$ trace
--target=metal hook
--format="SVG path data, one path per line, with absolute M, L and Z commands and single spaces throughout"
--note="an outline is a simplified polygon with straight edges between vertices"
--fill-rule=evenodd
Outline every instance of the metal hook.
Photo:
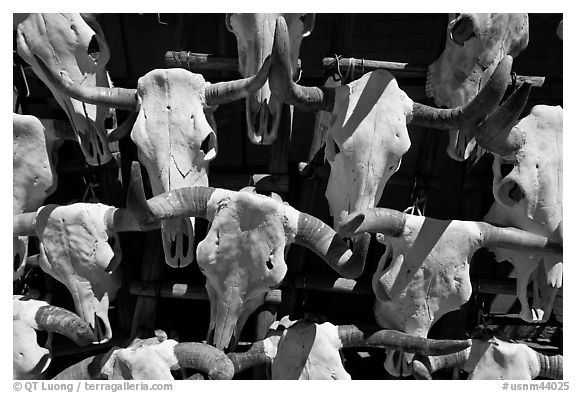
M 157 20 L 159 24 L 164 25 L 168 25 L 168 23 L 162 21 L 161 18 L 161 14 L 159 13 L 157 13 Z
M 336 65 L 336 73 L 333 74 L 332 77 L 334 80 L 335 81 L 339 81 L 343 79 L 343 76 L 341 70 L 339 60 L 342 57 L 336 54 L 335 53 L 334 57 Z

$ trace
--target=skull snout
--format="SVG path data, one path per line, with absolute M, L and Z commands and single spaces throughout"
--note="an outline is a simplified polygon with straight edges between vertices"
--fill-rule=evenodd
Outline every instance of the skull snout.
M 275 140 L 277 136 L 280 117 L 280 102 L 270 99 L 270 94 L 265 95 L 259 94 L 259 95 L 248 98 L 246 102 L 246 113 L 249 137 L 252 143 L 256 144 L 269 145 Z
M 75 127 L 75 131 L 78 136 L 81 149 L 85 157 L 88 164 L 94 166 L 100 166 L 111 160 L 112 157 L 108 145 L 108 141 L 103 132 L 99 132 L 93 127 L 90 124 L 83 132 L 79 132 Z
M 240 330 L 237 327 L 239 317 L 243 310 L 243 302 L 239 292 L 238 287 L 231 287 L 226 289 L 222 297 L 217 300 L 217 305 L 215 309 L 215 315 L 212 315 L 211 327 L 213 325 L 208 337 L 208 343 L 223 351 L 227 352 L 233 350 L 236 346 L 239 337 L 235 332 Z
M 181 268 L 187 266 L 194 261 L 194 229 L 191 219 L 186 217 L 177 218 L 166 220 L 162 222 L 162 240 L 166 263 L 173 268 Z

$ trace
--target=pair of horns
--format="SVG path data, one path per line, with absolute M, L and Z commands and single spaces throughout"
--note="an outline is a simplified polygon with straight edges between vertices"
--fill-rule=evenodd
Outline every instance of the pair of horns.
M 209 379 L 230 380 L 234 375 L 234 367 L 231 361 L 223 352 L 212 346 L 201 343 L 184 342 L 175 344 L 173 349 L 173 353 L 177 360 L 178 364 L 181 368 L 190 368 L 202 371 L 207 374 Z M 102 370 L 112 353 L 119 348 L 114 348 L 107 353 L 89 357 L 67 368 L 57 375 L 54 379 L 59 380 L 80 380 L 103 379 Z
M 464 366 L 471 354 L 471 349 L 468 348 L 461 351 L 445 355 L 433 356 L 416 355 L 412 363 L 415 379 L 432 379 L 431 374 L 439 370 L 447 368 L 460 367 Z M 558 380 L 563 380 L 563 355 L 545 355 L 539 352 L 535 351 L 540 368 L 538 376 Z
M 497 105 L 502 99 L 506 90 L 513 61 L 511 56 L 505 55 L 486 84 L 474 99 L 466 105 L 450 109 L 441 109 L 414 102 L 411 117 L 407 121 L 414 125 L 447 130 L 465 127 L 471 127 L 480 146 L 494 153 L 503 154 L 517 149 L 523 142 L 523 137 L 518 130 L 513 129 L 527 101 L 531 87 L 527 82 L 512 94 L 502 106 Z M 290 62 L 290 43 L 287 25 L 283 17 L 279 17 L 276 22 L 269 81 L 271 90 L 282 102 L 299 107 L 331 112 L 334 108 L 335 102 L 336 88 L 324 87 L 303 87 L 292 81 L 292 72 Z
M 411 353 L 419 353 L 428 355 L 437 354 L 447 354 L 462 351 L 472 345 L 472 340 L 437 340 L 413 336 L 405 333 L 394 330 L 379 330 L 367 328 L 360 328 L 355 325 L 343 325 L 337 327 L 338 331 L 338 335 L 343 348 L 368 348 L 375 347 L 399 350 Z M 264 340 L 254 343 L 246 352 L 240 353 L 230 353 L 228 355 L 234 365 L 235 374 L 247 369 L 272 362 L 266 354 Z
M 561 255 L 563 251 L 563 245 L 551 241 L 546 237 L 518 229 L 507 227 L 497 227 L 487 223 L 481 222 L 473 222 L 479 227 L 481 234 L 480 244 L 485 247 L 497 247 L 540 254 L 554 254 Z M 406 223 L 409 214 L 386 208 L 371 208 L 352 214 L 346 218 L 340 227 L 340 233 L 345 236 L 350 236 L 365 232 L 372 233 L 380 233 L 392 237 L 398 237 L 405 231 Z M 434 219 L 425 218 L 429 221 Z
M 42 71 L 53 85 L 64 94 L 71 97 L 86 103 L 133 111 L 137 108 L 138 102 L 137 89 L 113 88 L 94 86 L 83 86 L 65 79 L 46 65 L 42 59 L 35 55 L 35 58 Z M 268 78 L 271 59 L 267 58 L 256 75 L 248 78 L 241 79 L 234 81 L 222 82 L 211 84 L 205 87 L 204 93 L 207 106 L 213 106 L 233 101 L 255 94 L 265 83 Z

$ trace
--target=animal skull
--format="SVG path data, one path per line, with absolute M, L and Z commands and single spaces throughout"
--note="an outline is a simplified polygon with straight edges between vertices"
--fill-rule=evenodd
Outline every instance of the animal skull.
M 563 204 L 562 200 L 563 186 L 563 153 L 562 149 L 563 111 L 561 107 L 539 105 L 532 108 L 531 113 L 512 127 L 502 130 L 508 140 L 521 141 L 516 144 L 482 142 L 486 149 L 495 152 L 493 166 L 493 192 L 495 201 L 484 220 L 496 223 L 515 227 L 548 237 L 557 242 L 562 243 Z M 562 286 L 562 257 L 531 255 L 519 255 L 514 252 L 494 249 L 499 260 L 509 259 L 514 266 L 517 277 L 517 294 L 522 307 L 520 317 L 529 322 L 547 321 L 552 309 L 557 290 Z M 534 274 L 544 274 L 543 280 L 534 279 L 536 284 L 541 280 L 547 288 L 543 290 L 547 298 L 539 299 L 535 290 L 533 302 L 540 307 L 530 307 L 526 293 L 526 287 Z M 495 124 L 493 128 L 497 130 L 503 128 Z M 537 269 L 542 263 L 545 269 Z
M 302 38 L 307 36 L 314 30 L 315 14 L 276 14 L 258 13 L 254 14 L 246 13 L 244 14 L 226 14 L 226 25 L 228 30 L 235 34 L 238 46 L 239 72 L 244 77 L 255 75 L 262 65 L 266 57 L 271 54 L 276 18 L 284 17 L 288 26 L 292 51 L 290 55 L 292 69 L 296 71 L 300 45 Z M 246 118 L 248 126 L 248 135 L 251 143 L 269 145 L 276 139 L 281 118 L 281 103 L 271 92 L 267 81 L 261 89 L 246 99 Z
M 484 13 L 449 14 L 449 23 L 447 29 L 446 47 L 441 55 L 434 63 L 429 66 L 426 88 L 427 97 L 434 98 L 436 105 L 451 108 L 463 105 L 471 101 L 485 84 L 502 58 L 508 55 L 515 57 L 527 47 L 529 38 L 528 19 L 528 14 Z M 475 142 L 470 132 L 465 126 L 461 128 L 450 130 L 449 142 L 447 153 L 454 159 L 460 161 L 467 159 L 475 147 Z
M 389 72 L 382 70 L 371 72 L 345 86 L 329 88 L 305 87 L 295 84 L 290 78 L 291 66 L 289 62 L 290 44 L 288 37 L 288 29 L 282 17 L 277 22 L 270 75 L 270 87 L 283 103 L 332 112 L 332 122 L 326 133 L 326 146 L 325 155 L 332 168 L 326 191 L 331 213 L 334 218 L 334 228 L 338 230 L 342 218 L 350 213 L 375 206 L 379 202 L 387 181 L 399 168 L 402 157 L 411 146 L 406 124 L 411 124 L 444 129 L 449 129 L 459 125 L 477 124 L 496 108 L 505 91 L 512 60 L 508 55 L 499 63 L 497 70 L 478 96 L 466 105 L 452 110 L 441 110 L 413 102 L 398 86 L 397 82 Z M 355 251 L 367 254 L 370 238 L 369 234 L 361 234 L 352 239 Z
M 528 254 L 553 255 L 561 254 L 562 246 L 538 235 L 512 228 L 499 228 L 483 222 L 448 220 L 440 220 L 402 213 L 391 209 L 373 208 L 351 216 L 339 229 L 344 235 L 362 232 L 374 232 L 383 234 L 387 250 L 380 260 L 372 281 L 373 289 L 376 296 L 375 313 L 378 324 L 383 327 L 398 330 L 421 337 L 426 337 L 431 326 L 445 313 L 455 310 L 468 301 L 472 292 L 469 276 L 469 260 L 477 248 L 495 246 Z M 393 354 L 389 350 L 385 366 L 391 375 L 400 375 L 400 365 L 393 366 Z M 409 356 L 400 358 L 400 362 L 411 361 Z M 404 369 L 405 375 L 411 371 Z
M 89 165 L 103 165 L 112 159 L 108 146 L 107 132 L 105 128 L 105 120 L 113 115 L 113 111 L 106 107 L 83 103 L 74 98 L 61 93 L 50 81 L 38 60 L 42 61 L 44 66 L 63 78 L 85 86 L 112 86 L 105 68 L 110 58 L 109 49 L 102 35 L 92 29 L 79 14 L 30 14 L 26 16 L 15 16 L 14 22 L 17 26 L 17 52 L 32 68 L 35 73 L 49 88 L 59 104 L 66 113 L 76 134 L 82 151 Z
M 473 339 L 471 347 L 453 354 L 438 356 L 431 356 L 426 359 L 421 356 L 416 356 L 413 363 L 415 376 L 420 379 L 431 379 L 430 374 L 440 369 L 459 366 L 465 371 L 469 373 L 468 380 L 529 380 L 541 377 L 556 379 L 563 379 L 563 355 L 550 356 L 542 354 L 522 343 L 506 342 L 494 337 L 488 341 Z
M 89 89 L 71 83 L 50 72 L 47 67 L 42 66 L 52 83 L 67 94 L 83 101 L 119 108 L 129 109 L 135 111 L 128 120 L 115 131 L 113 138 L 118 139 L 129 133 L 138 150 L 138 157 L 147 169 L 154 195 L 183 187 L 208 184 L 208 164 L 217 154 L 216 135 L 206 118 L 204 110 L 222 103 L 233 101 L 251 94 L 259 89 L 266 81 L 270 62 L 266 60 L 257 74 L 252 77 L 235 81 L 210 84 L 199 74 L 195 74 L 183 69 L 163 69 L 153 70 L 139 79 L 137 89 Z M 186 216 L 162 221 L 162 235 L 164 251 L 167 264 L 172 267 L 185 267 L 194 261 L 194 220 Z
M 37 342 L 36 330 L 41 330 L 49 332 L 55 332 L 65 335 L 79 345 L 86 345 L 92 341 L 92 329 L 76 315 L 66 310 L 48 305 L 48 303 L 19 296 L 13 296 L 13 379 L 37 379 L 49 367 L 51 360 L 50 351 L 40 346 Z
M 174 380 L 171 371 L 183 368 L 193 368 L 207 373 L 210 379 L 231 379 L 234 373 L 233 365 L 224 353 L 206 344 L 198 343 L 180 343 L 167 337 L 166 333 L 161 330 L 155 330 L 156 337 L 145 339 L 136 338 L 127 348 L 114 347 L 108 353 L 91 357 L 69 367 L 56 376 L 57 380 L 82 379 L 135 380 Z

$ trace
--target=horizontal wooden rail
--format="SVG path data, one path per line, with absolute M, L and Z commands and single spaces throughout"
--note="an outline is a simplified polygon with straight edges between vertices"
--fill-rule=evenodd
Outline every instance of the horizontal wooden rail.
M 164 56 L 165 60 L 165 64 L 167 67 L 182 68 L 192 71 L 234 71 L 238 72 L 239 66 L 238 58 L 219 57 L 203 53 L 197 53 L 186 51 L 167 51 Z M 298 68 L 301 64 L 300 58 L 298 61 Z
M 427 75 L 428 66 L 416 65 L 408 63 L 370 60 L 365 59 L 347 58 L 339 57 L 337 63 L 335 57 L 327 57 L 322 60 L 324 68 L 330 70 L 335 70 L 339 67 L 341 73 L 345 75 L 353 66 L 355 71 L 363 73 L 380 69 L 386 70 L 398 77 L 409 78 L 425 78 Z M 526 82 L 531 83 L 533 87 L 542 87 L 545 81 L 545 77 L 535 76 L 528 76 L 516 75 L 516 84 L 521 85 Z M 511 77 L 509 84 L 514 83 Z

